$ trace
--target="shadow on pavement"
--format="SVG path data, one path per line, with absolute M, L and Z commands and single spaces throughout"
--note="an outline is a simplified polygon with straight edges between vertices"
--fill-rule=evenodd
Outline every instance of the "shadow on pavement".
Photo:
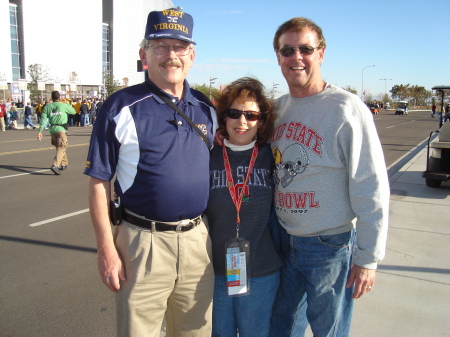
M 0 235 L 0 240 L 22 243 L 27 244 L 40 245 L 50 247 L 66 249 L 73 250 L 82 251 L 92 253 L 97 253 L 97 249 L 95 248 L 83 247 L 65 244 L 51 242 L 38 240 L 27 239 L 7 236 Z
M 28 173 L 32 175 L 48 175 L 49 173 L 43 172 L 34 172 L 29 170 L 49 170 L 51 169 L 48 167 L 28 167 L 24 166 L 4 165 L 0 165 L 0 169 L 3 169 L 17 172 L 24 173 Z M 50 171 L 51 176 L 52 175 L 54 174 Z
M 418 267 L 394 265 L 378 265 L 378 270 L 389 271 L 405 271 L 414 272 L 431 273 L 442 274 L 446 274 L 450 275 L 450 269 L 436 268 L 422 267 Z

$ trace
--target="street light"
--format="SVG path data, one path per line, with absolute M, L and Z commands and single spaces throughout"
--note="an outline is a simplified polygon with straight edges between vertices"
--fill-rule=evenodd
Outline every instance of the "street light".
M 363 102 L 364 100 L 364 95 L 365 97 L 364 88 L 364 70 L 369 67 L 375 67 L 375 65 L 370 65 L 372 66 L 367 66 L 362 69 L 362 97 L 361 95 Z
M 210 88 L 209 92 L 210 90 L 209 97 L 210 95 L 209 99 L 212 100 L 212 84 L 216 83 L 213 81 L 219 78 L 212 78 L 210 75 L 210 86 L 209 90 Z
M 273 82 L 272 97 L 273 98 L 274 98 L 275 90 L 278 86 L 280 84 L 276 84 Z
M 383 78 L 385 79 L 381 79 L 379 80 L 384 80 L 385 82 L 385 93 L 384 100 L 386 100 L 387 91 L 386 90 L 386 81 L 389 80 L 393 80 L 391 79 Z M 384 103 L 386 103 L 385 101 Z

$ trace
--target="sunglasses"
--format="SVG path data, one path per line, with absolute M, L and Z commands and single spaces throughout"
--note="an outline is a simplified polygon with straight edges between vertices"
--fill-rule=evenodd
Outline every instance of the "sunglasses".
M 295 52 L 296 49 L 298 49 L 301 55 L 310 55 L 314 53 L 315 49 L 319 49 L 319 47 L 315 47 L 304 45 L 297 47 L 289 46 L 285 46 L 278 50 L 283 57 L 288 57 L 292 56 Z
M 236 109 L 227 109 L 225 112 L 226 117 L 228 117 L 234 119 L 240 119 L 241 115 L 245 115 L 244 116 L 247 121 L 255 121 L 260 119 L 261 117 L 261 112 L 253 111 L 244 111 Z

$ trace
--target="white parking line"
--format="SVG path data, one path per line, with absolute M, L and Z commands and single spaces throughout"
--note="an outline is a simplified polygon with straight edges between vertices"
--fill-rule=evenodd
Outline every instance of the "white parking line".
M 48 171 L 51 169 L 45 169 L 43 170 L 34 171 L 30 172 L 24 173 L 12 175 L 0 177 L 0 179 L 7 178 L 15 177 L 24 175 L 28 175 L 30 174 L 42 172 Z
M 52 222 L 56 221 L 70 217 L 88 212 L 89 212 L 89 209 L 86 209 L 82 210 L 64 215 L 49 219 L 34 223 L 33 223 L 28 226 L 33 227 L 34 227 L 46 224 Z

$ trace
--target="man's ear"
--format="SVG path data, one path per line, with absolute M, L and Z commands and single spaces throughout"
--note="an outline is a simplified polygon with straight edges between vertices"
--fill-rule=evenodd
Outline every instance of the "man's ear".
M 141 48 L 139 51 L 139 53 L 140 59 L 143 65 L 147 65 L 146 55 L 146 51 L 145 50 Z

